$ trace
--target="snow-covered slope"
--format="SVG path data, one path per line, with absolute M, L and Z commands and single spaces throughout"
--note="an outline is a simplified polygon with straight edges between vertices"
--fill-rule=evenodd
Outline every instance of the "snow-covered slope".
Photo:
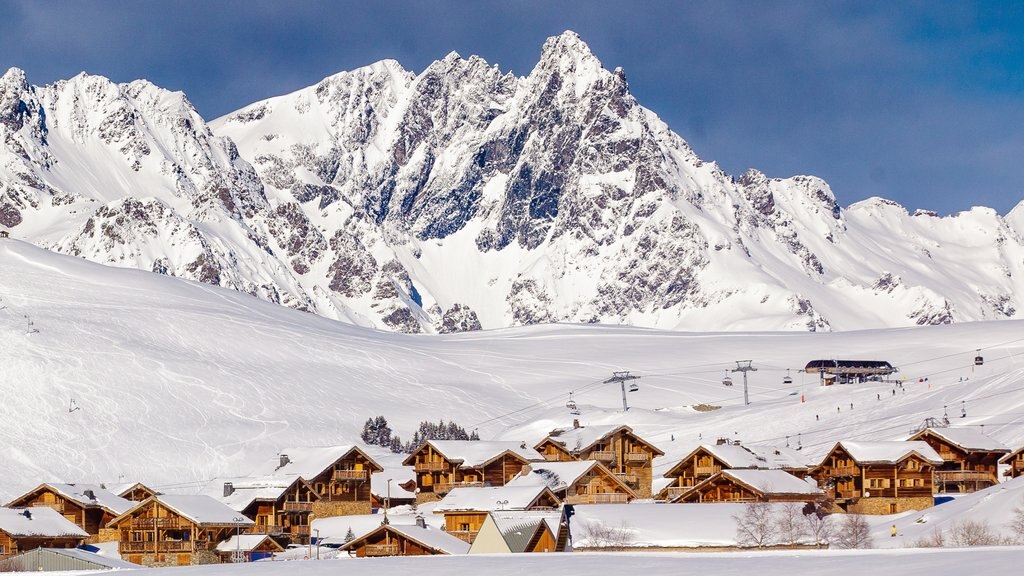
M 18 237 L 58 251 L 113 265 L 156 271 L 234 289 L 349 323 L 403 332 L 451 332 L 552 322 L 620 324 L 686 330 L 843 330 L 1011 318 L 1024 316 L 1024 207 L 1002 217 L 984 207 L 943 218 L 873 198 L 842 210 L 826 182 L 814 177 L 771 178 L 754 170 L 735 177 L 697 156 L 683 139 L 632 97 L 623 70 L 607 71 L 579 36 L 569 31 L 545 42 L 536 68 L 519 78 L 477 58 L 450 54 L 417 75 L 388 60 L 326 78 L 314 86 L 254 104 L 207 124 L 183 96 L 140 81 L 122 85 L 84 74 L 48 87 L 32 87 L 19 69 L 0 77 L 0 222 Z
M 1011 321 L 843 333 L 688 333 L 605 326 L 541 326 L 436 336 L 415 336 L 359 328 L 264 302 L 238 292 L 139 271 L 107 267 L 50 252 L 13 239 L 0 240 L 0 435 L 0 501 L 44 481 L 95 482 L 141 481 L 193 491 L 212 477 L 244 475 L 284 446 L 353 443 L 367 417 L 385 414 L 395 432 L 406 437 L 424 420 L 452 419 L 488 438 L 536 442 L 573 418 L 563 405 L 573 389 L 583 425 L 627 423 L 668 454 L 655 463 L 660 472 L 700 442 L 720 436 L 802 446 L 809 454 L 821 454 L 837 439 L 899 439 L 927 416 L 941 417 L 945 405 L 955 425 L 985 426 L 985 432 L 1014 447 L 1024 441 L 1024 332 L 1020 321 Z M 824 388 L 794 371 L 793 385 L 781 384 L 786 368 L 796 369 L 815 357 L 878 358 L 900 365 L 907 382 L 894 398 L 887 384 Z M 750 373 L 752 405 L 743 407 L 740 387 L 725 388 L 718 382 L 736 358 L 751 358 L 759 371 Z M 598 384 L 614 370 L 632 370 L 641 376 L 640 391 L 630 394 L 631 410 L 622 415 L 618 387 Z M 972 372 L 974 349 L 982 348 L 985 364 Z M 722 407 L 705 413 L 691 407 L 701 403 Z

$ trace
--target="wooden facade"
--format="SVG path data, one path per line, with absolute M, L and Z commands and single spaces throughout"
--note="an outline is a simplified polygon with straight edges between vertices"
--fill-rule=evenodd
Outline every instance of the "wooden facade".
M 999 461 L 1000 464 L 1008 465 L 1008 469 L 1004 471 L 1004 475 L 1012 479 L 1013 478 L 1024 475 L 1024 447 L 1021 447 L 1002 457 Z
M 139 502 L 153 496 L 159 495 L 159 493 L 152 489 L 141 483 L 136 483 L 125 488 L 119 491 L 117 495 L 128 500 Z
M 490 512 L 500 507 L 496 501 L 485 506 L 480 506 L 479 509 L 444 510 L 445 524 L 445 531 L 449 534 L 471 544 L 475 539 Z M 532 502 L 525 506 L 510 508 L 517 510 L 548 510 L 557 509 L 560 505 L 560 501 L 550 489 L 543 489 Z
M 89 540 L 94 542 L 107 523 L 116 516 L 118 511 L 96 504 L 87 504 L 66 495 L 49 484 L 43 484 L 10 502 L 7 507 L 48 507 L 58 512 L 66 519 L 80 527 L 92 536 Z
M 542 463 L 524 466 L 523 475 L 551 472 L 555 472 L 561 480 L 565 482 L 565 486 L 553 488 L 553 492 L 566 504 L 625 504 L 637 498 L 637 493 L 600 462 L 591 461 L 589 470 L 575 478 L 569 478 L 559 469 L 566 465 L 558 462 L 546 466 Z M 511 484 L 517 484 L 517 480 Z
M 356 502 L 369 504 L 372 498 L 371 489 L 371 474 L 383 472 L 383 468 L 367 455 L 356 447 L 343 457 L 314 477 L 306 479 L 319 496 L 322 502 Z
M 84 542 L 85 537 L 59 536 L 51 537 L 25 536 L 11 535 L 0 529 L 0 559 L 38 548 L 75 548 Z
M 939 454 L 944 463 L 934 471 L 934 486 L 937 493 L 967 493 L 993 486 L 998 483 L 998 463 L 1009 451 L 1005 449 L 986 449 L 966 448 L 943 436 L 941 431 L 926 429 L 912 436 L 909 440 L 914 441 L 918 440 L 926 442 Z
M 455 553 L 467 553 L 468 545 L 460 541 L 451 542 L 442 548 L 435 543 L 430 544 L 424 543 L 422 535 L 433 533 L 430 538 L 432 542 L 437 539 L 448 540 L 444 537 L 438 538 L 437 531 L 419 526 L 395 526 L 386 524 L 340 547 L 360 558 L 371 557 L 440 555 Z
M 250 562 L 267 558 L 272 558 L 274 554 L 284 552 L 285 548 L 269 535 L 264 538 L 256 545 L 243 550 L 232 547 L 233 541 L 229 540 L 217 547 L 217 555 L 222 563 L 227 563 Z M 235 538 L 234 542 L 239 541 Z
M 315 503 L 321 498 L 307 481 L 298 478 L 274 500 L 266 499 L 256 499 L 241 513 L 256 524 L 246 529 L 249 534 L 268 534 L 286 543 L 297 544 L 309 544 L 311 533 L 310 527 Z
M 828 454 L 819 466 L 810 471 L 812 475 L 841 510 L 852 513 L 873 514 L 893 514 L 909 510 L 919 510 L 933 505 L 933 474 L 935 465 L 916 453 L 911 453 L 896 462 L 859 462 L 839 443 Z
M 702 446 L 697 448 L 663 475 L 667 478 L 673 478 L 673 482 L 662 491 L 662 496 L 668 499 L 673 499 L 688 491 L 698 484 L 719 473 L 724 469 L 730 469 L 729 465 L 714 455 L 708 448 Z
M 617 426 L 587 445 L 576 445 L 573 432 L 577 428 L 560 431 L 556 431 L 536 445 L 535 449 L 549 461 L 594 460 L 601 463 L 641 498 L 652 498 L 652 464 L 655 457 L 665 455 L 662 451 L 637 435 L 627 426 Z
M 243 524 L 228 522 L 219 523 L 195 522 L 164 503 L 157 497 L 152 497 L 140 503 L 124 514 L 112 520 L 108 527 L 117 530 L 119 535 L 118 551 L 122 558 L 133 563 L 151 567 L 162 566 L 208 564 L 221 562 L 216 550 L 218 544 L 248 527 L 248 520 Z
M 435 497 L 442 497 L 453 489 L 460 488 L 495 486 L 503 486 L 518 474 L 529 460 L 507 449 L 481 465 L 473 467 L 463 467 L 463 461 L 451 459 L 429 442 L 425 442 L 402 463 L 413 467 L 420 495 L 431 495 Z
M 692 487 L 672 502 L 686 503 L 755 502 L 798 502 L 803 503 L 812 502 L 821 496 L 820 492 L 816 493 L 796 491 L 789 492 L 768 487 L 760 487 L 744 482 L 725 471 L 716 474 Z

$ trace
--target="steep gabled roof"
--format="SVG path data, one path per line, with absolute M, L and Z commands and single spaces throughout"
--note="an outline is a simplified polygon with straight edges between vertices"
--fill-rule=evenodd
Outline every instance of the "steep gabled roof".
M 214 479 L 203 488 L 201 494 L 212 498 L 239 512 L 243 512 L 253 503 L 257 501 L 268 501 L 275 502 L 288 491 L 297 484 L 301 484 L 313 491 L 307 481 L 301 477 L 282 476 L 258 477 L 221 478 Z M 229 482 L 232 484 L 233 490 L 231 494 L 224 496 L 224 485 Z M 314 498 L 319 498 L 314 491 Z
M 915 454 L 930 463 L 936 465 L 941 465 L 943 460 L 933 448 L 923 441 L 875 441 L 871 442 L 849 441 L 840 441 L 829 450 L 825 457 L 826 458 L 840 446 L 860 465 L 867 464 L 881 464 L 894 465 Z
M 931 435 L 943 440 L 966 451 L 973 451 L 1006 453 L 1011 452 L 1009 448 L 997 440 L 975 429 L 959 427 L 946 427 L 944 428 L 928 428 L 912 436 L 909 440 L 913 441 L 920 440 L 926 436 Z
M 125 499 L 127 494 L 134 490 L 139 489 L 143 490 L 151 494 L 158 494 L 158 492 L 142 483 L 138 482 L 133 483 L 106 484 L 106 489 L 112 493 Z
M 354 453 L 358 453 L 366 459 L 374 472 L 382 471 L 383 467 L 358 446 L 354 445 L 341 445 L 337 446 L 297 447 L 282 449 L 277 456 L 266 460 L 258 466 L 249 476 L 254 477 L 301 477 L 307 480 L 312 480 L 323 473 L 340 460 L 348 457 Z M 281 465 L 282 456 L 287 456 L 287 460 L 284 466 Z
M 0 531 L 4 532 L 13 537 L 86 538 L 90 536 L 85 530 L 71 522 L 54 509 L 47 507 L 15 508 L 0 507 Z
M 802 480 L 782 470 L 774 469 L 770 470 L 760 469 L 744 469 L 742 470 L 723 470 L 704 480 L 674 499 L 673 502 L 682 500 L 687 496 L 717 482 L 722 479 L 727 479 L 752 491 L 763 496 L 771 496 L 775 495 L 816 497 L 824 493 L 816 484 L 809 481 Z
M 586 451 L 596 444 L 620 431 L 624 431 L 652 450 L 657 455 L 665 455 L 662 451 L 636 434 L 631 427 L 624 425 L 603 425 L 591 426 L 586 426 L 559 428 L 554 430 L 543 440 L 535 445 L 537 449 L 547 441 L 552 441 L 558 443 L 570 452 Z
M 511 454 L 526 462 L 537 461 L 543 461 L 545 457 L 522 442 L 497 441 L 431 440 L 424 443 L 405 459 L 403 464 L 410 465 L 414 463 L 416 454 L 428 445 L 450 462 L 459 464 L 460 468 L 466 469 L 479 468 L 492 462 L 507 454 Z
M 1024 450 L 1024 445 L 1023 447 L 1018 448 L 1003 456 L 998 462 L 1001 464 L 1005 464 L 1010 462 L 1019 454 Z
M 240 534 L 233 535 L 228 539 L 218 544 L 216 548 L 217 552 L 233 552 L 237 551 L 244 552 L 250 552 L 262 545 L 265 541 L 269 540 L 279 551 L 284 551 L 283 547 L 267 534 Z
M 559 502 L 557 496 L 546 486 L 505 486 L 498 487 L 466 488 L 456 488 L 450 491 L 432 510 L 436 513 L 459 511 L 525 510 L 536 505 L 546 494 L 552 502 Z
M 767 469 L 775 467 L 764 458 L 760 458 L 742 445 L 726 444 L 701 444 L 692 451 L 664 474 L 664 477 L 673 477 L 679 475 L 677 469 L 701 451 L 705 451 L 719 461 L 726 467 L 733 469 Z
M 97 484 L 44 483 L 13 500 L 8 505 L 16 505 L 25 501 L 30 497 L 38 492 L 48 488 L 62 497 L 77 504 L 83 508 L 100 508 L 114 515 L 120 514 L 132 507 L 136 503 L 117 495 Z M 87 496 L 86 492 L 90 492 L 93 497 Z
M 169 495 L 165 494 L 150 497 L 138 503 L 129 510 L 109 522 L 107 526 L 111 528 L 128 516 L 152 504 L 159 504 L 171 510 L 195 524 L 200 525 L 243 527 L 252 526 L 254 522 L 222 503 L 206 495 Z
M 635 498 L 639 496 L 634 491 L 601 463 L 595 460 L 583 460 L 579 461 L 553 462 L 538 463 L 530 465 L 528 470 L 521 472 L 505 485 L 514 487 L 523 486 L 545 486 L 554 491 L 562 490 L 574 484 L 589 473 L 593 471 L 602 471 L 608 478 L 621 487 L 624 492 Z
M 430 527 L 423 527 L 416 525 L 386 524 L 378 527 L 354 539 L 350 542 L 340 547 L 341 550 L 351 550 L 357 547 L 362 542 L 384 531 L 390 531 L 415 542 L 421 546 L 438 554 L 467 554 L 471 546 L 466 542 L 441 530 Z

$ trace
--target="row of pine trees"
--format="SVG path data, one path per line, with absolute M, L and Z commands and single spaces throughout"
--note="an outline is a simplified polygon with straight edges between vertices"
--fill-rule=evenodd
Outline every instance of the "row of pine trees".
M 447 423 L 442 420 L 436 423 L 426 421 L 422 421 L 409 442 L 403 443 L 400 437 L 394 434 L 385 417 L 381 415 L 367 420 L 361 433 L 361 439 L 365 444 L 387 447 L 394 453 L 411 453 L 424 442 L 428 440 L 468 440 L 475 441 L 480 439 L 476 429 L 471 433 L 467 432 L 465 428 L 452 421 Z

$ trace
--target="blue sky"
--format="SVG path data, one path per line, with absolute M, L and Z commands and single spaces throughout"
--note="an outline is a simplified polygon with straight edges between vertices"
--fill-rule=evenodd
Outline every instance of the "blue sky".
M 688 2 L 570 1 L 323 1 L 58 1 L 0 0 L 0 66 L 24 68 L 33 84 L 44 84 L 85 71 L 124 81 L 143 77 L 167 88 L 184 91 L 205 117 L 213 118 L 260 99 L 305 87 L 333 73 L 391 57 L 416 73 L 451 51 L 477 55 L 523 76 L 535 65 L 544 38 L 571 28 L 580 34 L 607 68 L 623 67 L 637 100 L 657 113 L 701 155 L 735 174 L 753 166 L 772 176 L 815 174 L 828 180 L 843 205 L 876 195 L 894 199 L 908 207 L 933 209 L 945 214 L 984 204 L 1004 213 L 1024 199 L 1024 17 L 1024 2 L 783 2 L 731 1 Z

